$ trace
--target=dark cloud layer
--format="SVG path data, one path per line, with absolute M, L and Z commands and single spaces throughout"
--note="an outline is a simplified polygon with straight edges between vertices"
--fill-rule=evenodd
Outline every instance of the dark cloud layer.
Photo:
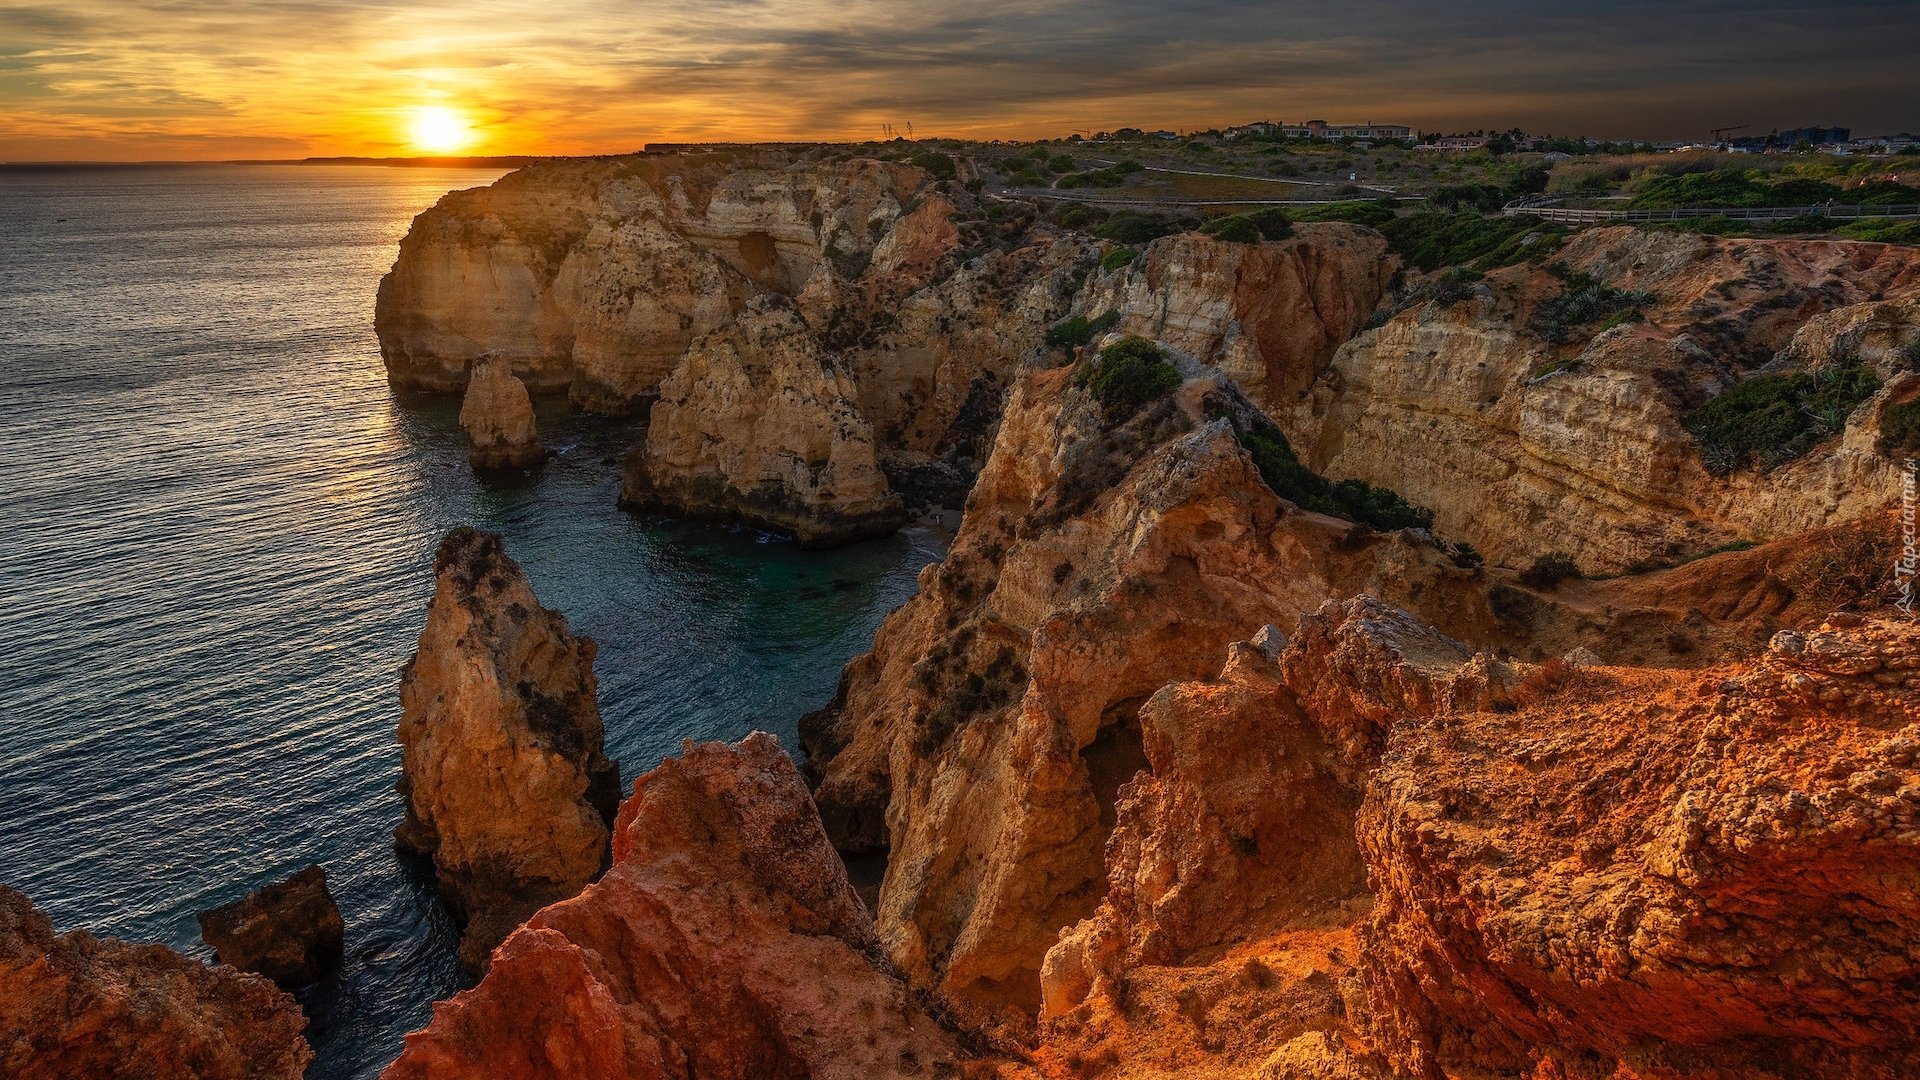
M 1536 131 L 1668 139 L 1701 137 L 1711 125 L 1845 124 L 1865 133 L 1920 127 L 1920 5 L 1907 2 L 1516 2 L 1446 3 L 1364 0 L 1348 3 L 1094 0 L 853 2 L 733 0 L 699 5 L 542 0 L 407 3 L 244 0 L 75 1 L 0 6 L 0 158 L 70 157 L 219 156 L 221 145 L 295 144 L 315 153 L 405 153 L 409 111 L 429 103 L 457 109 L 473 120 L 478 150 L 549 152 L 614 151 L 657 139 L 873 136 L 886 123 L 928 134 L 1037 136 L 1130 125 L 1194 128 L 1259 118 L 1396 121 L 1438 130 L 1518 125 Z

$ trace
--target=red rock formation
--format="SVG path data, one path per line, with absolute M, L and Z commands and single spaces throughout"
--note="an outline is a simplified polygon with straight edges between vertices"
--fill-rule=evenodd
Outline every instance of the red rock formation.
M 19 892 L 0 885 L 0 1074 L 12 1080 L 75 1080 L 79 1078 L 162 1080 L 298 1080 L 312 1055 L 301 1033 L 307 1023 L 294 999 L 263 979 L 225 967 L 209 968 L 160 945 L 135 945 L 77 930 L 55 937 L 49 921 Z
M 324 868 L 312 865 L 287 879 L 247 893 L 241 900 L 196 914 L 204 941 L 214 949 L 219 962 L 267 977 L 285 988 L 309 985 L 340 962 L 345 925 L 329 893 Z
M 472 971 L 483 968 L 489 951 L 534 910 L 577 893 L 604 868 L 618 783 L 617 766 L 604 756 L 593 670 L 594 642 L 571 634 L 562 614 L 541 608 L 533 590 L 496 535 L 462 527 L 447 534 L 435 559 L 436 589 L 419 646 L 402 675 L 399 740 L 403 747 L 407 820 L 395 833 L 401 849 L 433 857 L 445 902 L 464 925 L 461 959 Z
M 1114 791 L 1144 765 L 1136 711 L 1161 685 L 1214 674 L 1226 645 L 1271 622 L 1286 627 L 1325 599 L 1373 589 L 1481 633 L 1492 625 L 1476 574 L 1455 567 L 1429 542 L 1408 534 L 1384 534 L 1287 508 L 1259 479 L 1224 415 L 1252 407 L 1216 375 L 1198 374 L 1174 395 L 1114 428 L 1066 370 L 1037 374 L 1014 389 L 994 452 L 975 487 L 965 522 L 944 564 L 923 573 L 921 594 L 887 620 L 871 654 L 849 664 L 835 703 L 803 723 L 803 737 L 823 778 L 817 794 L 834 840 L 848 850 L 891 850 L 876 922 L 896 963 L 917 983 L 982 1007 L 1040 1005 L 1040 962 L 1058 931 L 1090 913 L 1104 891 L 1100 851 L 1112 826 Z
M 1363 962 L 1381 1050 L 1408 1074 L 1436 1078 L 1472 1069 L 1555 1077 L 1902 1077 L 1920 1071 L 1920 830 L 1917 826 L 1920 628 L 1906 619 L 1780 635 L 1762 662 L 1693 673 L 1587 668 L 1569 687 L 1539 690 L 1522 710 L 1465 714 L 1398 727 L 1357 823 L 1378 895 Z
M 437 1005 L 431 1026 L 409 1037 L 403 1055 L 383 1074 L 385 1080 L 652 1077 L 754 1080 L 779 1077 L 848 1078 L 952 1074 L 957 1051 L 950 1036 L 912 1004 L 901 981 L 885 972 L 870 920 L 850 886 L 797 771 L 772 736 L 756 734 L 735 745 L 687 743 L 681 756 L 640 777 L 616 824 L 615 867 L 580 896 L 541 911 L 501 946 L 480 986 Z

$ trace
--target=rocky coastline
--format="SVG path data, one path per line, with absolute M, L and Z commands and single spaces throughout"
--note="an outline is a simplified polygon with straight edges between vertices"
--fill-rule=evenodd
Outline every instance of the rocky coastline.
M 440 543 L 425 630 L 400 682 L 401 849 L 431 861 L 477 985 L 442 1002 L 384 1077 L 969 1077 L 1005 1080 L 1795 1080 L 1816 1075 L 1891 1080 L 1920 1070 L 1920 625 L 1890 606 L 1900 476 L 1888 419 L 1920 398 L 1920 253 L 1895 245 L 1590 228 L 1539 260 L 1422 273 L 1361 225 L 1303 222 L 1284 239 L 1246 242 L 1175 231 L 1118 260 L 1114 244 L 899 162 L 767 154 L 730 159 L 668 154 L 538 164 L 421 214 L 379 292 L 377 327 L 394 388 L 470 395 L 476 454 L 537 451 L 528 393 L 566 393 L 577 408 L 649 418 L 624 467 L 623 506 L 786 532 L 813 548 L 887 535 L 928 505 L 962 512 L 950 545 L 785 749 L 769 734 L 694 744 L 622 787 L 604 747 L 592 642 L 546 608 L 497 535 L 457 528 Z M 217 1075 L 298 1075 L 298 1010 L 265 980 L 51 928 L 23 897 L 0 889 L 0 995 L 70 1026 L 0 1025 L 0 1065 L 41 1052 L 183 1060 L 219 1036 Z M 1758 387 L 1794 403 L 1792 447 L 1727 450 L 1709 406 Z M 162 978 L 159 1027 L 92 1036 L 98 985 Z M 846 869 L 884 862 L 877 898 L 863 901 Z M 1606 321 L 1569 314 L 1575 293 L 1616 306 Z

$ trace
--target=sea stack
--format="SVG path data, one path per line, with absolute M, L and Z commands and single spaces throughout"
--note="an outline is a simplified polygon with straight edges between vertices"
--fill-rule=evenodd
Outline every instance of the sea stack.
M 604 870 L 619 793 L 618 766 L 604 755 L 592 662 L 597 648 L 591 639 L 570 634 L 564 615 L 541 607 L 521 569 L 505 552 L 499 535 L 463 527 L 452 531 L 441 543 L 435 561 L 436 588 L 418 650 L 402 672 L 400 731 L 404 768 L 399 788 L 406 800 L 407 821 L 395 831 L 399 848 L 434 860 L 444 901 L 464 927 L 459 957 L 470 971 L 484 972 L 491 949 L 538 908 L 575 895 Z
M 343 950 L 344 923 L 328 889 L 325 869 L 315 864 L 289 878 L 248 893 L 242 900 L 196 913 L 203 940 L 215 950 L 218 962 L 267 977 L 285 989 L 313 984 L 338 964 Z
M 78 1077 L 140 1077 L 144 1080 L 299 1080 L 313 1055 L 302 1034 L 307 1022 L 294 999 L 264 979 L 189 959 L 160 944 L 131 944 L 79 930 L 55 936 L 49 919 L 18 891 L 0 885 L 0 1075 L 13 1080 L 67 1080 Z
M 464 397 L 459 420 L 471 439 L 469 462 L 476 469 L 508 469 L 533 467 L 544 461 L 545 451 L 539 442 L 531 399 L 525 384 L 513 375 L 509 363 L 500 359 L 484 359 L 475 364 Z
M 855 381 L 841 358 L 824 350 L 786 298 L 771 294 L 755 297 L 734 324 L 695 342 L 677 368 L 661 384 L 645 445 L 629 457 L 621 503 L 639 509 L 663 509 L 693 517 L 741 521 L 794 534 L 803 547 L 826 548 L 893 533 L 906 521 L 904 501 L 890 489 L 880 465 L 873 428 L 860 414 Z
M 430 1026 L 413 1035 L 383 1080 L 473 1080 L 528 1077 L 569 1080 L 603 1077 L 814 1077 L 823 1080 L 959 1076 L 965 1056 L 950 1033 L 925 1013 L 885 963 L 874 927 L 830 845 L 801 775 L 772 736 L 756 732 L 735 745 L 686 743 L 683 754 L 641 777 L 619 815 L 612 870 L 581 895 L 535 914 L 500 947 L 488 974 L 476 988 L 437 1005 Z

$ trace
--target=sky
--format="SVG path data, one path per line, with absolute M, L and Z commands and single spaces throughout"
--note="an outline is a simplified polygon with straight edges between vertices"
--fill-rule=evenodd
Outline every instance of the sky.
M 1752 133 L 1803 125 L 1843 125 L 1862 135 L 1920 129 L 1920 4 L 1910 0 L 1803 2 L 1703 0 L 1236 2 L 1232 0 L 722 0 L 706 3 L 605 0 L 148 0 L 0 1 L 0 161 L 278 158 L 341 155 L 622 153 L 649 142 L 879 138 L 885 125 L 920 136 L 1038 139 L 1129 126 L 1197 130 L 1256 120 L 1404 123 L 1425 130 L 1497 129 L 1657 141 L 1703 139 L 1709 127 L 1747 125 Z

